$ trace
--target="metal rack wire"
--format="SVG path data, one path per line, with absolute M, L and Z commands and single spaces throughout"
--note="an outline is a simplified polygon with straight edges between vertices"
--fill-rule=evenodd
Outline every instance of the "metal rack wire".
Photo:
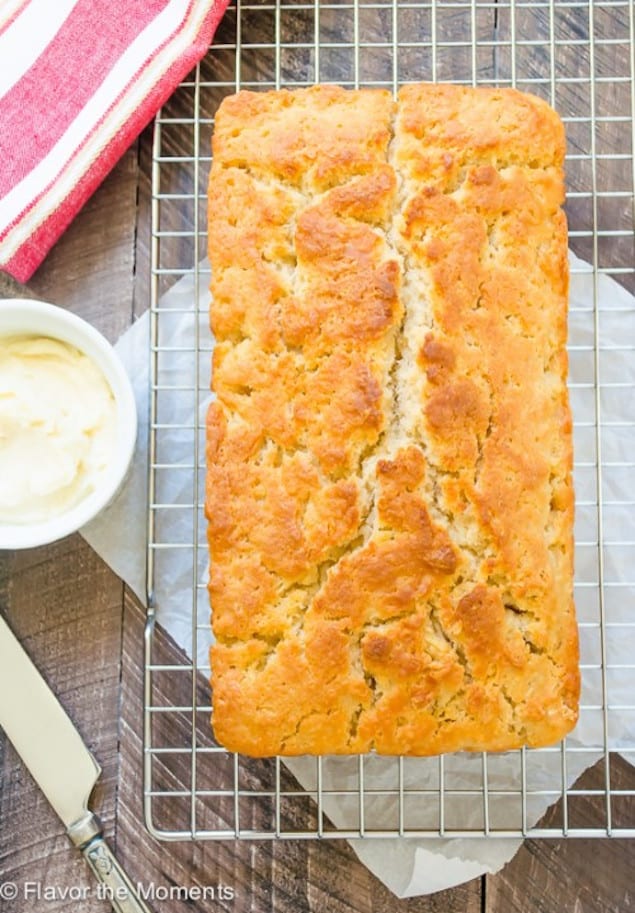
M 633 339 L 635 278 L 635 13 L 631 0 L 515 0 L 374 0 L 370 2 L 238 2 L 227 13 L 207 56 L 159 113 L 155 126 L 152 191 L 151 412 L 148 583 L 150 611 L 146 637 L 145 808 L 147 826 L 160 839 L 398 836 L 635 836 L 635 748 L 635 615 L 633 611 L 633 466 L 632 376 L 626 369 L 635 347 Z M 206 329 L 206 188 L 214 112 L 223 96 L 238 89 L 303 86 L 317 81 L 391 88 L 415 80 L 515 86 L 543 96 L 559 110 L 568 131 L 568 213 L 571 247 L 580 258 L 572 270 L 578 292 L 571 305 L 570 386 L 575 418 L 577 516 L 576 529 L 576 595 L 581 637 L 583 686 L 580 733 L 556 748 L 497 755 L 452 756 L 423 760 L 374 757 L 306 760 L 292 769 L 278 758 L 258 761 L 228 754 L 211 740 L 205 652 L 209 634 L 206 584 L 207 554 L 202 506 L 204 479 L 204 409 L 208 394 L 210 341 Z M 155 619 L 168 610 L 181 617 L 181 651 L 163 637 Z

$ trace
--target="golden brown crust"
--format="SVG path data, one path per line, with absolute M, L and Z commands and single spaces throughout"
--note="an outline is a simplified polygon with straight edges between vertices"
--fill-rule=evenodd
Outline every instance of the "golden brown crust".
M 571 729 L 576 720 L 579 689 L 577 633 L 572 597 L 573 515 L 571 420 L 566 388 L 567 243 L 562 204 L 563 129 L 555 113 L 539 99 L 514 91 L 421 85 L 403 87 L 395 104 L 386 92 L 324 86 L 293 92 L 241 93 L 226 100 L 217 113 L 210 191 L 209 248 L 213 271 L 214 388 L 217 397 L 208 414 L 207 510 L 212 567 L 214 729 L 220 743 L 250 755 L 362 752 L 429 754 L 453 750 L 496 750 L 553 743 Z

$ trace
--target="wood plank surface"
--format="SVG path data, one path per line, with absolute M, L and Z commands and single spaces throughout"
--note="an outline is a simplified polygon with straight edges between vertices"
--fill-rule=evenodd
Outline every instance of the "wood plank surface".
M 527 840 L 512 861 L 496 876 L 487 876 L 484 895 L 484 913 L 524 913 L 538 910 L 542 913 L 622 913 L 635 909 L 635 841 L 627 839 L 612 839 L 592 840 L 578 838 L 567 840 Z M 616 755 L 611 762 L 611 787 L 616 793 L 621 790 L 635 791 L 635 769 Z M 575 815 L 580 826 L 597 824 L 599 815 L 598 801 L 590 796 L 579 800 Z M 585 773 L 577 785 L 578 788 L 602 790 L 604 781 L 603 765 L 601 761 L 591 770 Z M 613 802 L 614 826 L 633 821 L 633 798 L 626 803 Z M 546 821 L 555 821 L 560 811 L 556 808 L 547 814 Z
M 88 320 L 110 340 L 115 341 L 132 322 L 132 298 L 136 253 L 138 162 L 138 147 L 136 143 L 121 159 L 109 176 L 79 214 L 29 282 L 29 288 L 34 295 L 64 306 Z
M 104 769 L 93 803 L 104 821 L 107 835 L 135 881 L 162 886 L 198 886 L 209 891 L 201 900 L 157 902 L 154 907 L 164 913 L 224 910 L 234 913 L 402 913 L 478 913 L 553 913 L 616 913 L 634 908 L 635 842 L 623 840 L 530 840 L 501 872 L 442 893 L 404 901 L 397 900 L 360 863 L 344 841 L 288 841 L 156 842 L 142 825 L 143 609 L 78 535 L 53 545 L 27 552 L 0 554 L 0 608 L 65 706 Z M 631 159 L 619 158 L 594 168 L 591 159 L 589 32 L 614 40 L 595 56 L 596 75 L 617 77 L 595 85 L 596 145 L 600 153 L 633 153 L 628 118 L 632 87 L 620 77 L 631 71 L 628 6 L 555 5 L 554 27 L 558 71 L 579 80 L 557 86 L 555 103 L 574 117 L 568 127 L 570 150 L 578 156 L 570 168 L 569 187 L 576 193 L 567 206 L 576 249 L 582 256 L 593 257 L 592 228 L 618 228 L 619 236 L 601 238 L 597 251 L 599 265 L 627 268 L 633 265 L 633 228 Z M 32 294 L 68 307 L 90 320 L 112 341 L 149 306 L 151 130 L 146 130 L 81 212 L 28 285 Z M 399 79 L 547 78 L 536 90 L 549 97 L 549 6 L 467 3 L 434 6 L 438 43 L 430 45 L 433 7 L 404 4 L 399 8 Z M 11 747 L 0 737 L 0 882 L 37 882 L 42 886 L 92 888 L 92 878 Z M 352 79 L 355 60 L 349 48 L 356 27 L 350 9 L 332 6 L 320 11 L 320 78 Z M 278 26 L 285 46 L 280 60 L 283 79 L 311 78 L 314 58 L 305 47 L 313 37 L 312 10 L 292 10 L 283 1 Z M 274 12 L 257 6 L 243 13 L 243 78 L 263 81 L 271 70 L 276 23 Z M 79 904 L 19 894 L 13 901 L 0 897 L 0 913 L 39 913 L 66 910 L 94 913 L 110 907 L 91 895 Z M 221 47 L 203 63 L 203 77 L 227 80 L 227 88 L 202 98 L 202 114 L 210 120 L 221 95 L 232 90 L 236 62 L 233 53 Z M 390 36 L 390 10 L 378 4 L 363 10 L 357 26 L 365 36 Z M 361 81 L 393 78 L 391 48 L 383 47 L 363 58 Z M 635 791 L 633 768 L 613 758 L 610 773 L 613 787 Z M 192 147 L 186 126 L 165 127 L 167 145 L 175 155 Z M 193 176 L 186 165 L 164 174 L 166 190 L 191 189 Z M 164 632 L 158 631 L 157 648 L 167 660 L 183 663 L 182 653 Z M 163 768 L 173 786 L 189 787 L 188 762 Z M 218 34 L 219 46 L 235 40 L 237 15 L 230 9 Z M 163 228 L 180 226 L 184 214 L 166 205 Z M 580 820 L 595 820 L 599 810 L 592 799 L 580 805 Z M 517 39 L 541 38 L 541 46 L 518 46 L 511 55 L 512 24 Z M 591 788 L 604 782 L 601 764 L 582 781 Z M 189 718 L 182 716 L 170 738 L 187 738 Z M 167 109 L 178 117 L 189 94 L 173 98 Z M 246 773 L 256 785 L 267 770 L 256 762 Z M 587 193 L 591 186 L 605 194 L 594 212 Z M 481 43 L 474 58 L 466 44 L 474 30 Z M 187 242 L 176 254 L 178 261 L 195 255 Z M 210 142 L 211 123 L 201 128 L 201 148 Z M 632 288 L 633 274 L 621 273 L 618 280 Z M 250 811 L 254 821 L 267 812 L 255 805 Z M 201 681 L 196 684 L 203 704 L 206 684 Z M 633 799 L 623 809 L 633 822 Z M 181 823 L 183 807 L 169 812 Z M 548 813 L 558 822 L 560 808 Z

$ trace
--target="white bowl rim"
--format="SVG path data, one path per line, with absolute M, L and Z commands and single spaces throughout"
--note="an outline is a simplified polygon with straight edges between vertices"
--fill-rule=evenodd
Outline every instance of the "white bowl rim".
M 115 349 L 99 331 L 84 319 L 60 306 L 42 300 L 29 298 L 0 299 L 0 338 L 12 335 L 28 335 L 55 338 L 74 346 L 88 356 L 104 375 L 113 393 L 117 407 L 118 423 L 117 446 L 111 466 L 98 486 L 77 504 L 61 514 L 38 524 L 7 524 L 0 522 L 0 549 L 15 550 L 44 545 L 62 538 L 80 529 L 93 519 L 111 502 L 118 491 L 129 469 L 134 453 L 137 435 L 137 411 L 131 381 Z M 37 320 L 44 320 L 45 326 L 37 326 Z M 9 315 L 13 318 L 10 323 L 5 321 Z

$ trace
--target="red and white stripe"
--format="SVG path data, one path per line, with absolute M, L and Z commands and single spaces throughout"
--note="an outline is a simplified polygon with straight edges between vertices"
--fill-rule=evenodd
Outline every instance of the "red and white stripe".
M 229 0 L 54 0 L 0 0 L 0 267 L 25 282 L 78 211 L 156 111 L 205 52 Z

